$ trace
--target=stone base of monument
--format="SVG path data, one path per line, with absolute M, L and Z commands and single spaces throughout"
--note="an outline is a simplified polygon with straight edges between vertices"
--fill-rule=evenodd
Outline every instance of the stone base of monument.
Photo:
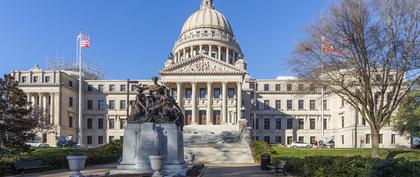
M 124 138 L 122 162 L 118 165 L 116 170 L 111 170 L 110 174 L 153 174 L 149 157 L 151 155 L 162 155 L 166 156 L 166 159 L 163 171 L 164 176 L 186 176 L 188 169 L 188 167 L 184 159 L 183 133 L 176 124 L 172 123 L 164 124 L 144 123 L 142 124 L 128 124 L 124 130 Z

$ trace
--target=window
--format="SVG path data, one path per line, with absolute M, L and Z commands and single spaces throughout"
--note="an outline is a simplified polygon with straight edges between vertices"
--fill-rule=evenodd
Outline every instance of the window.
M 126 125 L 126 120 L 124 119 L 120 119 L 120 129 L 124 129 Z
M 264 84 L 264 91 L 269 91 L 269 84 Z
M 235 89 L 233 88 L 229 88 L 228 91 L 228 97 L 230 98 L 234 98 L 235 96 Z
M 108 139 L 109 144 L 110 143 L 114 141 L 114 136 L 109 136 Z
M 105 91 L 104 90 L 104 85 L 98 85 L 98 90 L 101 92 Z
M 34 76 L 33 78 L 33 82 L 36 83 L 37 83 L 39 79 L 38 80 L 38 76 Z
M 299 84 L 298 87 L 299 92 L 300 91 L 304 91 L 304 84 Z
M 257 118 L 256 121 L 256 129 L 259 129 L 259 118 Z
M 258 91 L 258 87 L 259 87 L 257 82 L 255 85 L 255 90 Z
M 71 97 L 69 97 L 69 107 L 73 107 L 73 98 Z
M 252 89 L 254 89 L 255 84 L 252 82 L 249 83 L 249 88 Z
M 344 107 L 345 101 L 342 97 L 341 102 L 341 107 Z
M 109 104 L 108 105 L 109 109 L 115 109 L 115 100 L 109 100 Z
M 344 144 L 344 135 L 341 135 L 341 143 Z
M 125 110 L 126 108 L 126 100 L 120 100 L 120 110 Z
M 88 145 L 92 144 L 92 136 L 87 136 L 87 144 L 90 144 Z
M 282 143 L 281 140 L 281 136 L 276 136 L 275 142 L 281 144 Z
M 291 136 L 287 136 L 287 144 L 291 144 L 293 140 L 293 137 Z
M 290 110 L 292 109 L 292 100 L 287 100 L 287 109 Z
M 364 125 L 365 127 L 366 123 L 366 119 L 364 118 L 362 118 L 362 125 Z M 357 115 L 358 115 L 358 114 L 357 113 Z
M 299 124 L 298 129 L 304 129 L 304 119 L 298 119 L 298 126 Z
M 310 136 L 310 144 L 316 144 L 315 136 Z
M 310 100 L 310 110 L 315 110 L 315 100 Z
M 292 129 L 293 127 L 293 119 L 289 118 L 287 120 L 287 129 Z
M 396 134 L 391 134 L 391 144 L 395 144 L 395 142 Z
M 98 129 L 103 129 L 104 125 L 103 118 L 99 118 L 98 121 Z
M 88 85 L 88 90 L 89 92 L 93 91 L 93 85 Z
M 120 91 L 123 92 L 127 91 L 126 86 L 127 85 L 122 84 L 124 85 L 120 85 Z
M 200 98 L 206 98 L 207 95 L 206 90 L 205 88 L 200 88 Z
M 268 143 L 268 144 L 272 143 L 270 141 L 270 136 L 264 136 L 264 141 Z
M 120 140 L 123 141 L 124 140 L 124 136 L 120 136 Z
M 88 118 L 87 121 L 87 129 L 92 129 L 93 122 L 92 118 Z
M 264 100 L 264 110 L 270 110 L 270 105 L 269 100 Z
M 303 110 L 304 108 L 304 100 L 298 100 L 298 108 L 299 110 Z
M 315 91 L 315 84 L 311 83 L 313 84 L 310 84 L 309 90 L 311 91 Z
M 365 139 L 366 144 L 370 144 L 371 139 L 370 134 L 366 134 L 366 141 Z
M 315 119 L 311 118 L 310 121 L 310 129 L 315 129 Z
M 267 129 L 265 130 L 270 129 L 270 119 L 266 118 L 265 120 L 264 118 L 264 129 Z
M 292 84 L 287 84 L 287 91 L 292 91 Z
M 327 100 L 324 100 L 323 102 L 323 106 L 324 110 L 327 110 Z
M 220 98 L 220 94 L 221 96 L 220 92 L 220 88 L 214 88 L 214 90 L 213 97 L 216 98 Z
M 115 85 L 111 84 L 110 86 L 109 84 L 109 91 L 111 92 L 115 91 Z
M 257 100 L 256 105 L 256 110 L 259 110 L 259 102 Z
M 323 119 L 323 127 L 324 129 L 328 129 L 327 126 L 327 119 Z
M 344 127 L 344 116 L 341 116 L 341 125 L 343 129 Z
M 103 144 L 103 136 L 98 136 L 98 144 Z
M 50 76 L 45 76 L 44 81 L 45 83 L 49 83 L 50 81 Z
M 115 124 L 114 119 L 109 119 L 109 122 L 108 129 L 114 129 Z
M 73 81 L 69 80 L 68 85 L 69 87 L 73 87 Z
M 281 85 L 280 84 L 276 84 L 275 88 L 277 92 L 278 91 L 281 91 Z
M 177 89 L 176 88 L 171 90 L 172 92 L 171 91 L 172 96 L 176 101 L 177 99 Z
M 131 91 L 136 91 L 137 85 L 131 85 Z
M 191 88 L 187 88 L 185 93 L 185 97 L 188 98 L 192 98 L 192 89 Z
M 42 143 L 46 143 L 47 141 L 47 133 L 43 133 L 42 136 Z
M 21 82 L 24 83 L 27 81 L 27 77 L 26 76 L 22 76 L 21 78 Z
M 69 127 L 72 128 L 73 126 L 73 117 L 71 116 L 69 116 L 69 121 L 68 119 L 69 123 Z
M 383 134 L 379 134 L 379 144 L 382 144 L 383 142 Z
M 88 100 L 87 103 L 87 108 L 88 110 L 92 110 L 93 108 L 93 101 L 92 100 Z
M 281 100 L 276 100 L 275 102 L 275 106 L 277 110 L 281 110 Z
M 105 104 L 104 100 L 98 100 L 98 110 L 104 110 L 105 108 Z
M 276 119 L 275 123 L 276 129 L 281 129 L 281 119 L 279 118 L 277 119 Z
M 304 142 L 304 136 L 299 136 L 298 139 L 299 142 Z

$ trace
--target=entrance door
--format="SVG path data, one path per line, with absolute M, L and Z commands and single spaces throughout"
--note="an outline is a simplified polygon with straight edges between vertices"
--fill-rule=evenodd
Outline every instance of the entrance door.
M 207 122 L 206 117 L 206 111 L 200 110 L 199 113 L 199 125 L 206 125 L 206 120 Z
M 214 110 L 213 113 L 213 125 L 220 125 L 221 123 L 221 119 L 220 110 Z
M 191 125 L 192 121 L 192 111 L 190 110 L 186 110 L 185 113 L 185 118 L 186 116 L 185 123 L 187 125 Z

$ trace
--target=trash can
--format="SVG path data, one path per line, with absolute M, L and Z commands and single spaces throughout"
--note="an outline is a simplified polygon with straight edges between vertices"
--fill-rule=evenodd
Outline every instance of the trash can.
M 266 171 L 268 171 L 269 170 L 268 165 L 270 165 L 271 156 L 269 154 L 265 153 L 264 153 L 262 154 L 261 155 L 261 170 Z

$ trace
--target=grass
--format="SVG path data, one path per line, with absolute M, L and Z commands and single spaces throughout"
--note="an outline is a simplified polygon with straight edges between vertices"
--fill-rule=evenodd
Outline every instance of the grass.
M 361 149 L 314 149 L 292 148 L 287 148 L 280 146 L 272 146 L 274 152 L 272 153 L 273 158 L 303 158 L 307 156 L 341 156 L 346 157 L 357 156 L 370 157 L 371 153 L 371 149 L 367 148 Z M 382 159 L 393 158 L 405 158 L 409 160 L 420 161 L 420 151 L 410 150 L 386 149 L 380 149 L 380 156 Z

